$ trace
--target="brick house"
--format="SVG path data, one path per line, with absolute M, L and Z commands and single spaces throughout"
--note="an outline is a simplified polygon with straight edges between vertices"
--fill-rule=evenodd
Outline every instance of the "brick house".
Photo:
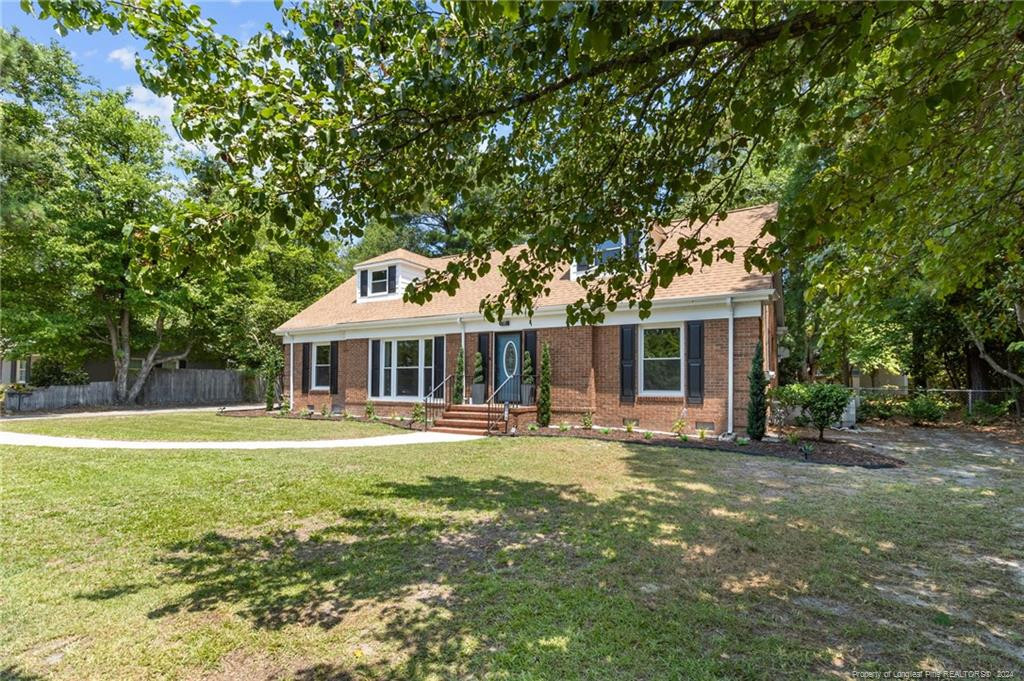
M 478 311 L 481 297 L 502 287 L 497 263 L 516 252 L 494 253 L 490 273 L 459 288 L 454 296 L 438 295 L 422 306 L 402 302 L 404 286 L 430 269 L 442 268 L 447 258 L 430 258 L 399 249 L 358 264 L 354 276 L 275 330 L 283 339 L 285 358 L 284 390 L 293 410 L 325 407 L 360 414 L 371 399 L 379 416 L 409 415 L 417 403 L 444 401 L 449 410 L 435 426 L 455 430 L 478 429 L 484 405 L 456 407 L 450 404 L 458 381 L 452 374 L 459 348 L 465 348 L 465 396 L 470 401 L 475 352 L 484 358 L 486 383 L 481 392 L 493 410 L 510 414 L 503 427 L 521 426 L 536 416 L 521 385 L 523 352 L 530 352 L 537 384 L 541 349 L 548 344 L 552 360 L 552 422 L 576 423 L 589 411 L 596 426 L 621 426 L 629 419 L 642 429 L 667 430 L 681 417 L 693 432 L 730 433 L 742 429 L 746 421 L 747 375 L 756 344 L 762 343 L 766 367 L 773 378 L 777 367 L 777 326 L 782 323 L 781 290 L 779 276 L 746 271 L 739 257 L 733 264 L 722 260 L 677 279 L 654 296 L 651 316 L 641 322 L 635 310 L 621 309 L 609 313 L 601 326 L 566 327 L 565 306 L 583 296 L 575 277 L 586 265 L 571 263 L 551 283 L 549 296 L 536 302 L 533 317 L 511 317 L 500 324 L 488 322 Z M 773 205 L 738 210 L 705 226 L 703 236 L 716 240 L 731 236 L 740 251 L 758 235 L 776 209 Z M 655 233 L 648 244 L 662 252 L 674 247 L 680 231 L 669 230 L 670 238 Z M 599 247 L 598 257 L 617 257 L 624 244 L 609 241 Z

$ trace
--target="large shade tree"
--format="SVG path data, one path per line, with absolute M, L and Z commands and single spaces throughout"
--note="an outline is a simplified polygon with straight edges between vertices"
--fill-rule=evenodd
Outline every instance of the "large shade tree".
M 679 249 L 666 258 L 641 249 L 581 280 L 588 292 L 568 310 L 570 321 L 591 322 L 619 304 L 637 305 L 644 316 L 655 291 L 676 275 L 741 252 L 749 267 L 775 266 L 783 252 L 795 255 L 841 241 L 857 249 L 921 238 L 939 262 L 943 253 L 958 260 L 952 271 L 969 276 L 1021 251 L 1023 225 L 1005 205 L 1019 205 L 1021 192 L 1022 4 L 919 2 L 895 3 L 720 2 L 710 3 L 406 2 L 299 3 L 284 10 L 282 30 L 265 30 L 243 44 L 217 32 L 196 7 L 174 0 L 138 4 L 96 0 L 24 0 L 27 9 L 55 20 L 62 30 L 100 27 L 130 31 L 144 40 L 153 58 L 139 67 L 144 83 L 177 99 L 181 134 L 214 144 L 231 166 L 236 192 L 283 233 L 304 229 L 298 217 L 312 210 L 323 217 L 313 229 L 331 228 L 344 237 L 360 233 L 373 219 L 458 206 L 484 191 L 490 200 L 465 223 L 469 251 L 406 293 L 419 301 L 488 271 L 487 249 L 509 247 L 525 233 L 529 248 L 501 266 L 508 285 L 480 304 L 489 315 L 527 311 L 564 262 L 621 233 L 684 218 L 694 225 L 671 234 Z M 764 248 L 775 227 L 754 245 L 707 239 L 698 225 L 730 204 L 752 166 L 770 173 L 784 144 L 805 143 L 815 164 L 810 189 L 787 209 L 787 251 Z M 223 222 L 216 237 L 251 228 L 239 221 Z M 890 257 L 905 260 L 916 254 L 898 248 Z
M 80 91 L 81 79 L 67 54 L 57 48 L 36 46 L 15 34 L 3 33 L 0 37 L 5 63 L 2 146 L 2 254 L 4 266 L 4 332 L 21 351 L 82 357 L 104 347 L 112 359 L 117 400 L 135 401 L 156 362 L 186 358 L 195 343 L 209 333 L 210 313 L 220 292 L 216 267 L 200 271 L 195 263 L 207 260 L 204 241 L 192 239 L 177 213 L 176 181 L 167 166 L 168 140 L 157 122 L 142 118 L 126 106 L 126 93 Z M 198 210 L 189 219 L 200 220 Z

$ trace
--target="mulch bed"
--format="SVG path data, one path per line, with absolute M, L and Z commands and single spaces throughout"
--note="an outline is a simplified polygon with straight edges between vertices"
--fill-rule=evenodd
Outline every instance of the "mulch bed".
M 842 442 L 802 439 L 799 444 L 793 445 L 786 441 L 752 441 L 742 446 L 734 441 L 722 441 L 710 438 L 702 440 L 693 435 L 687 440 L 655 434 L 649 439 L 645 438 L 642 432 L 635 431 L 631 433 L 621 430 L 610 430 L 607 434 L 595 429 L 590 430 L 575 428 L 565 431 L 553 427 L 534 431 L 519 431 L 516 436 L 539 437 L 568 437 L 626 442 L 636 444 L 722 451 L 758 456 L 766 456 L 803 461 L 810 463 L 871 468 L 897 468 L 906 465 L 905 461 Z M 806 454 L 799 446 L 811 444 L 812 450 Z

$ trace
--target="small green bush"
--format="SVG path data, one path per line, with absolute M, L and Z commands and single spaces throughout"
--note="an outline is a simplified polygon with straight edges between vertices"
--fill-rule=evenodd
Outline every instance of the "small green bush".
M 688 422 L 682 418 L 678 418 L 673 424 L 671 429 L 673 433 L 680 434 L 684 433 L 688 427 Z
M 798 433 L 791 432 L 786 435 L 786 439 L 788 443 L 795 446 L 799 443 L 800 438 Z
M 588 411 L 583 413 L 581 417 L 581 422 L 582 428 L 589 430 L 593 428 L 593 414 Z
M 698 436 L 700 440 L 705 440 L 707 436 L 708 432 L 705 428 L 701 428 L 699 429 L 698 430 Z
M 927 422 L 939 422 L 946 413 L 947 408 L 943 402 L 927 394 L 923 393 L 915 396 L 906 402 L 903 409 L 904 413 L 911 421 L 915 425 L 920 425 Z
M 610 428 L 604 427 L 606 428 L 601 428 L 600 431 L 602 434 L 606 435 L 610 434 L 611 430 Z
M 321 408 L 320 414 L 325 418 L 326 418 L 330 416 L 330 405 L 326 404 L 324 404 Z
M 739 446 L 745 446 L 749 444 L 750 443 L 750 439 L 745 437 L 737 437 L 736 440 L 736 444 Z
M 635 421 L 627 420 L 624 424 L 625 431 L 628 433 L 632 433 L 635 428 Z
M 45 387 L 59 385 L 84 385 L 89 383 L 88 373 L 81 367 L 69 367 L 61 361 L 48 357 L 42 357 L 31 363 L 29 380 L 32 386 Z
M 679 433 L 679 438 L 680 440 L 685 442 L 689 440 L 689 435 L 685 433 Z
M 650 440 L 653 439 L 653 433 L 650 431 L 645 431 L 643 434 L 643 438 L 646 440 Z
M 412 423 L 424 423 L 426 415 L 424 406 L 422 402 L 416 402 L 412 409 L 411 417 Z
M 990 424 L 1006 416 L 1013 404 L 1013 399 L 1002 402 L 995 402 L 981 401 L 973 403 L 969 419 L 970 422 L 982 425 Z
M 532 422 L 527 425 L 527 430 L 530 432 L 537 432 L 539 429 L 538 423 Z
M 561 432 L 566 432 L 570 430 L 570 425 L 567 421 L 563 421 L 559 423 L 558 428 Z
M 842 385 L 822 383 L 814 383 L 808 389 L 806 399 L 803 405 L 810 422 L 819 432 L 819 440 L 824 440 L 824 430 L 840 418 L 849 401 L 851 391 Z
M 376 420 L 375 406 L 372 400 L 367 400 L 365 407 L 364 414 L 367 419 Z

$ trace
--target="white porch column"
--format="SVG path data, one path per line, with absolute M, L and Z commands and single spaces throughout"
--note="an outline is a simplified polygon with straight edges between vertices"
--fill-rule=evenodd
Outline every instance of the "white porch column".
M 734 308 L 733 299 L 730 295 L 728 298 L 729 313 L 728 322 L 728 366 L 727 370 L 728 390 L 727 407 L 728 411 L 727 416 L 727 432 L 731 435 L 734 431 Z
M 289 369 L 289 410 L 294 412 L 294 336 L 289 335 L 290 352 Z

